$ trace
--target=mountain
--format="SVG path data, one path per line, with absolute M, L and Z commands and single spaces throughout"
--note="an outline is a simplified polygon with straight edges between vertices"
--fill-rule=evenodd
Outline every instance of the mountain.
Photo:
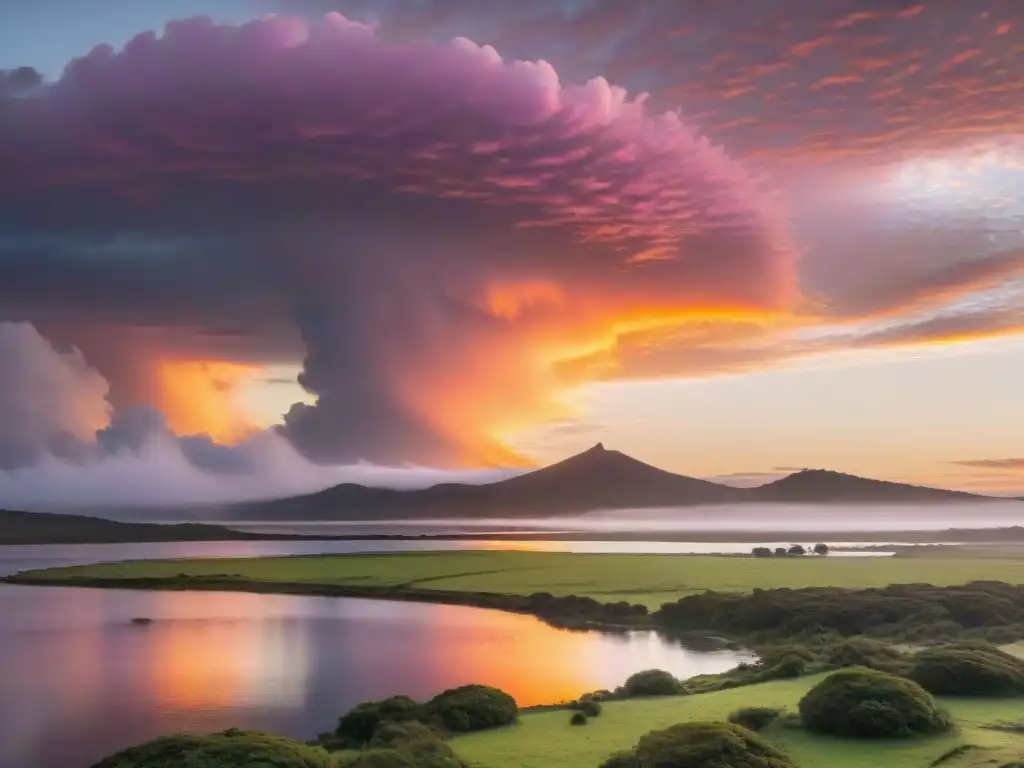
M 526 517 L 580 513 L 591 510 L 636 507 L 689 506 L 740 501 L 744 495 L 741 490 L 664 471 L 615 451 L 606 450 L 600 443 L 589 450 L 552 465 L 515 477 L 483 485 L 448 483 L 417 490 L 402 490 L 374 488 L 348 483 L 305 496 L 236 505 L 232 512 L 236 518 L 265 519 L 281 518 L 347 520 L 407 517 Z
M 120 543 L 241 540 L 250 540 L 272 538 L 287 538 L 244 533 L 220 526 L 193 523 L 173 525 L 146 523 L 127 523 L 80 515 L 40 513 L 6 510 L 0 510 L 0 545 L 22 544 Z
M 877 480 L 822 469 L 807 469 L 752 489 L 750 500 L 771 503 L 918 503 L 995 500 L 991 498 L 969 493 Z
M 765 502 L 794 503 L 895 503 L 973 501 L 991 500 L 984 496 L 886 482 L 819 470 L 808 470 L 756 488 L 737 488 L 664 471 L 613 450 L 608 450 L 600 443 L 589 450 L 552 465 L 505 480 L 483 485 L 442 484 L 419 490 L 377 489 L 355 484 L 342 484 L 310 495 L 236 505 L 230 510 L 234 519 L 289 519 L 354 520 L 412 518 L 511 517 L 529 518 L 604 509 L 671 507 Z

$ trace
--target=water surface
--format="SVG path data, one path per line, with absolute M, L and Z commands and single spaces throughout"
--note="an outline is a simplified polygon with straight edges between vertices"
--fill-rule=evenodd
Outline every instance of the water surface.
M 524 705 L 564 700 L 588 690 L 617 685 L 635 670 L 661 666 L 683 677 L 724 670 L 749 657 L 739 652 L 700 652 L 648 632 L 614 635 L 556 630 L 531 617 L 463 607 L 315 597 L 229 593 L 156 592 L 0 585 L 0 765 L 4 768 L 82 768 L 114 750 L 164 733 L 237 727 L 267 729 L 305 739 L 332 728 L 338 715 L 357 702 L 400 692 L 423 698 L 460 683 L 483 682 L 507 689 Z M 0 548 L 0 572 L 52 565 L 152 557 L 250 556 L 306 551 L 342 551 L 358 542 L 217 542 L 209 543 Z M 132 617 L 154 618 L 149 626 L 131 625 Z M 377 544 L 413 544 L 419 542 L 373 542 Z

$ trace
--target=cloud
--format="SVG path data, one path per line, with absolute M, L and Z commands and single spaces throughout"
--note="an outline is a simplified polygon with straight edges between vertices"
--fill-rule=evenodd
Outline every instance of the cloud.
M 1020 107 L 1014 61 L 1024 37 L 1012 4 L 999 0 L 961 4 L 934 0 L 918 3 L 883 0 L 808 3 L 803 0 L 746 0 L 740 13 L 713 4 L 674 2 L 637 4 L 608 0 L 525 0 L 487 5 L 456 0 L 426 0 L 416 3 L 369 0 L 277 0 L 281 10 L 315 15 L 331 9 L 378 24 L 384 36 L 398 40 L 468 36 L 521 58 L 545 58 L 558 64 L 560 72 L 576 80 L 602 74 L 629 88 L 649 91 L 656 107 L 673 109 L 682 104 L 706 126 L 715 127 L 714 137 L 736 151 L 768 159 L 820 163 L 857 156 L 861 162 L 886 162 L 917 150 L 946 150 L 967 142 L 1020 133 Z M 889 64 L 865 70 L 860 64 L 867 60 Z M 821 80 L 845 86 L 811 88 Z M 893 123 L 906 127 L 897 133 L 888 129 Z
M 0 324 L 0 448 L 0 508 L 27 508 L 34 509 L 211 504 L 291 495 L 318 490 L 342 482 L 357 482 L 373 486 L 408 488 L 423 487 L 441 482 L 489 482 L 509 476 L 509 471 L 446 471 L 412 466 L 379 466 L 365 463 L 327 466 L 312 463 L 274 431 L 258 431 L 233 446 L 217 443 L 205 434 L 178 436 L 169 429 L 161 413 L 149 406 L 114 412 L 106 400 L 107 383 L 76 350 L 57 350 L 29 324 Z
M 58 351 L 29 324 L 0 323 L 0 459 L 0 468 L 28 464 L 53 451 L 64 452 L 77 440 L 87 439 L 108 420 L 107 383 L 99 373 L 90 367 L 77 349 Z
M 1024 458 L 1004 458 L 1002 459 L 979 459 L 955 461 L 950 463 L 962 466 L 981 469 L 1004 470 L 1024 470 Z
M 23 66 L 12 70 L 6 70 L 0 69 L 0 98 L 22 94 L 36 88 L 42 84 L 42 75 L 32 67 Z
M 675 112 L 659 113 L 602 78 L 567 86 L 545 61 L 506 61 L 492 48 L 460 38 L 444 44 L 390 44 L 368 27 L 330 13 L 316 25 L 277 16 L 234 28 L 199 18 L 170 23 L 162 36 L 140 34 L 117 53 L 105 45 L 70 63 L 61 79 L 5 106 L 9 117 L 0 126 L 0 227 L 0 301 L 9 315 L 32 320 L 56 339 L 67 337 L 104 361 L 117 408 L 138 405 L 162 386 L 168 367 L 266 359 L 288 353 L 288 329 L 296 329 L 304 360 L 300 382 L 316 399 L 292 408 L 278 431 L 317 461 L 515 463 L 499 435 L 538 418 L 560 416 L 558 363 L 614 347 L 623 334 L 733 316 L 768 317 L 785 311 L 795 295 L 795 257 L 780 206 L 744 169 Z M 170 423 L 192 424 L 167 391 L 160 400 Z M 132 340 L 160 327 L 174 354 Z

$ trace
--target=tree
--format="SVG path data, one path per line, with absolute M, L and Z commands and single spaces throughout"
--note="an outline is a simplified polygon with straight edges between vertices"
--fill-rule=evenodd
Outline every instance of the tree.
M 765 557 L 772 557 L 772 550 L 767 547 L 755 547 L 751 553 L 754 557 L 760 558 Z
M 801 556 L 806 554 L 806 550 L 802 545 L 798 544 L 794 544 L 789 548 L 788 553 L 790 555 L 797 556 Z
M 824 556 L 829 554 L 830 550 L 829 546 L 824 543 L 820 542 L 815 545 L 813 550 L 816 555 Z
M 775 549 L 774 554 L 777 556 L 784 557 L 788 555 L 788 550 L 784 547 L 779 547 Z

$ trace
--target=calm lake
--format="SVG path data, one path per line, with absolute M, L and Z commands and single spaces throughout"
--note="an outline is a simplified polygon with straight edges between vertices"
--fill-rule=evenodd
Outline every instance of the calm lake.
M 229 593 L 142 592 L 0 585 L 0 765 L 4 768 L 82 768 L 120 748 L 164 733 L 241 727 L 271 730 L 306 739 L 333 728 L 338 715 L 357 702 L 401 692 L 420 698 L 468 681 L 493 684 L 511 692 L 523 706 L 565 700 L 588 690 L 618 685 L 633 671 L 659 666 L 683 677 L 725 670 L 750 657 L 740 652 L 700 652 L 648 632 L 614 635 L 556 630 L 533 618 L 471 608 L 363 600 Z M 215 542 L 211 543 L 0 547 L 0 573 L 55 565 L 163 557 L 257 556 L 270 554 L 407 549 L 440 542 Z M 598 551 L 615 548 L 615 542 L 551 542 L 563 549 Z M 686 551 L 690 545 L 630 543 L 632 551 Z M 129 620 L 141 616 L 154 618 L 152 625 L 135 627 Z

